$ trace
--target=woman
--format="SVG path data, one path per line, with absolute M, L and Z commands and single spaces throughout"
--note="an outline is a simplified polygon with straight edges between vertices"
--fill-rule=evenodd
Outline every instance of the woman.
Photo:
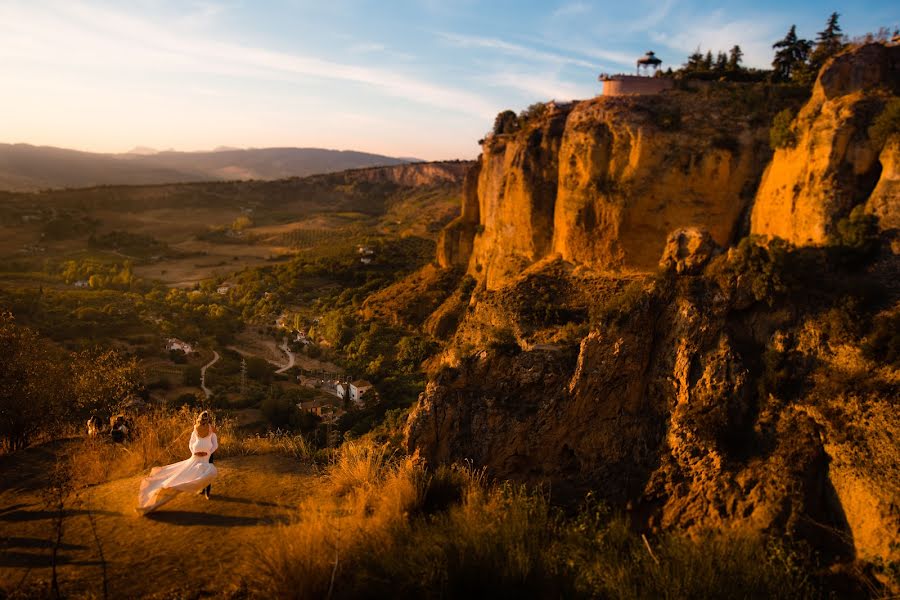
M 216 468 L 210 461 L 211 454 L 218 448 L 217 437 L 211 426 L 211 419 L 208 411 L 203 411 L 196 419 L 189 445 L 192 454 L 191 458 L 181 462 L 166 466 L 152 469 L 150 475 L 143 479 L 140 488 L 137 510 L 141 515 L 155 510 L 175 497 L 178 492 L 202 492 L 218 474 Z

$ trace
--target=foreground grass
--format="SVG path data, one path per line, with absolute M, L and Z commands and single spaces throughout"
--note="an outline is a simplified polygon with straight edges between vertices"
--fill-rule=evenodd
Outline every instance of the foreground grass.
M 518 485 L 489 483 L 482 472 L 457 466 L 429 470 L 412 458 L 394 454 L 388 447 L 368 440 L 349 442 L 330 455 L 314 449 L 301 436 L 279 433 L 242 438 L 227 421 L 219 424 L 220 457 L 280 453 L 307 464 L 328 462 L 320 490 L 298 507 L 296 520 L 256 550 L 255 578 L 248 587 L 261 597 L 296 598 L 675 598 L 801 598 L 818 596 L 803 563 L 783 545 L 747 534 L 712 532 L 693 540 L 673 533 L 647 540 L 633 531 L 626 521 L 589 502 L 574 516 L 566 516 L 550 505 L 542 494 Z M 187 412 L 152 412 L 136 417 L 133 440 L 125 445 L 84 439 L 71 455 L 71 477 L 80 487 L 138 474 L 153 466 L 184 460 L 193 416 Z
M 410 458 L 392 456 L 386 448 L 365 442 L 347 443 L 327 471 L 328 491 L 301 507 L 297 522 L 282 528 L 279 536 L 259 549 L 258 577 L 251 585 L 264 596 L 291 598 L 421 598 L 530 597 L 547 598 L 811 598 L 817 594 L 794 555 L 779 545 L 754 536 L 714 532 L 695 540 L 670 534 L 646 542 L 625 523 L 597 506 L 587 506 L 574 518 L 562 516 L 542 495 L 511 484 L 490 485 L 479 472 L 457 467 L 429 471 Z
M 152 467 L 182 461 L 190 456 L 188 446 L 195 416 L 188 408 L 177 411 L 162 409 L 154 410 L 134 416 L 131 440 L 125 444 L 112 444 L 105 435 L 95 439 L 85 438 L 76 445 L 69 457 L 68 472 L 75 487 L 95 485 L 123 477 L 127 477 L 142 473 Z M 237 431 L 232 421 L 226 419 L 217 423 L 219 446 L 215 458 L 278 453 L 291 456 L 301 461 L 311 463 L 316 459 L 317 450 L 299 434 L 271 432 L 264 436 L 245 436 Z

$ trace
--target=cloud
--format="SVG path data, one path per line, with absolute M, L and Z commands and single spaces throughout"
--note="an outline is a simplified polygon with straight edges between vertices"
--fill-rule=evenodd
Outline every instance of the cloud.
M 549 73 L 526 73 L 503 70 L 484 77 L 484 83 L 490 85 L 501 86 L 517 90 L 536 101 L 542 101 L 553 100 L 564 101 L 594 97 L 600 91 L 586 86 L 573 84 L 559 80 L 555 74 Z
M 561 5 L 553 11 L 552 16 L 554 18 L 565 18 L 591 12 L 591 6 L 583 2 L 572 2 Z
M 10 55 L 52 65 L 73 64 L 90 68 L 118 65 L 132 69 L 141 67 L 158 71 L 202 72 L 239 77 L 270 78 L 295 81 L 310 78 L 337 80 L 373 87 L 388 95 L 431 106 L 484 118 L 493 117 L 496 106 L 479 95 L 387 69 L 338 62 L 305 55 L 287 53 L 220 40 L 207 36 L 176 34 L 149 20 L 77 2 L 51 3 L 51 11 L 35 10 L 34 4 L 12 3 L 0 7 L 0 55 Z
M 458 47 L 488 49 L 523 60 L 530 60 L 548 63 L 565 64 L 594 69 L 595 65 L 590 61 L 556 52 L 549 52 L 527 47 L 495 38 L 489 38 L 444 32 L 438 32 L 437 34 L 450 43 Z
M 681 60 L 672 62 L 680 63 L 699 46 L 704 52 L 710 50 L 714 53 L 718 51 L 727 51 L 736 44 L 740 46 L 744 54 L 745 65 L 760 68 L 768 68 L 772 58 L 772 43 L 780 37 L 773 26 L 759 19 L 728 19 L 722 12 L 718 11 L 706 17 L 698 19 L 687 19 L 679 23 L 668 23 L 667 29 L 674 32 L 651 30 L 649 36 L 652 41 L 682 53 Z

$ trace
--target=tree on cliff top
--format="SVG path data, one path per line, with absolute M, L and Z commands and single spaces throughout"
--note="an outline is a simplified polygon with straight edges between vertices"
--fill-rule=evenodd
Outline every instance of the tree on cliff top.
M 817 35 L 815 47 L 810 58 L 810 63 L 813 69 L 817 72 L 828 58 L 838 53 L 844 47 L 844 37 L 838 21 L 839 15 L 837 12 L 833 12 L 830 16 L 826 24 L 826 28 Z
M 772 65 L 774 69 L 776 79 L 780 81 L 789 81 L 798 79 L 803 72 L 812 44 L 809 40 L 798 38 L 795 25 L 792 25 L 785 37 L 774 44 L 773 47 L 776 51 Z
M 511 110 L 506 110 L 499 113 L 495 119 L 493 130 L 493 134 L 496 135 L 506 134 L 514 132 L 518 124 L 518 118 L 515 112 Z
M 738 44 L 730 49 L 728 56 L 727 69 L 730 71 L 737 71 L 742 69 L 741 64 L 743 57 L 743 52 Z

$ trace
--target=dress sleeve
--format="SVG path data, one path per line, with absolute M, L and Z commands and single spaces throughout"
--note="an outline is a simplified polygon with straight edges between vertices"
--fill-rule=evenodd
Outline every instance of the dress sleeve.
M 189 448 L 192 454 L 197 451 L 198 439 L 195 428 L 192 432 L 189 444 Z
M 210 451 L 209 449 L 209 454 L 213 453 L 217 450 L 218 446 L 218 442 L 216 433 L 211 433 L 210 436 L 212 445 Z

